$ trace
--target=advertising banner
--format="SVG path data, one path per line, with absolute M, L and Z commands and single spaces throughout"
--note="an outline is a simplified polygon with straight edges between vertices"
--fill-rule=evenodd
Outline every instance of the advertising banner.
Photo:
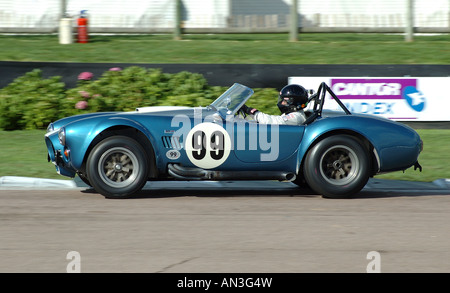
M 398 121 L 450 121 L 450 93 L 446 89 L 448 84 L 450 84 L 450 77 L 378 77 L 374 78 L 342 77 L 289 77 L 288 84 L 299 84 L 303 86 L 307 89 L 312 89 L 316 91 L 321 82 L 325 82 L 340 99 L 347 108 L 353 113 L 364 113 L 382 116 L 386 118 Z M 323 108 L 333 110 L 337 109 L 337 104 L 333 102 L 331 96 L 328 95 Z

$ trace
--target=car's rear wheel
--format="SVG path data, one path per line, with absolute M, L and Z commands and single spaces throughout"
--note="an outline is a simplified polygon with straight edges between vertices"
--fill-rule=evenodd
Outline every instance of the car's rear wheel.
M 126 136 L 114 136 L 106 139 L 98 143 L 93 149 L 88 158 L 86 167 L 89 180 L 94 189 L 108 198 L 124 198 L 133 194 L 142 189 L 147 180 L 148 169 L 146 152 L 138 142 L 131 138 Z
M 308 153 L 306 157 L 303 169 L 305 180 L 312 189 L 325 197 L 334 198 L 341 198 L 350 197 L 360 191 L 366 184 L 369 178 L 370 172 L 370 161 L 366 150 L 357 139 L 349 135 L 334 135 L 326 138 L 317 143 Z

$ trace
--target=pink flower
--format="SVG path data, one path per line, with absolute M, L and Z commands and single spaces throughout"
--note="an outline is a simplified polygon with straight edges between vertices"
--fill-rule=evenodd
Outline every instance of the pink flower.
M 84 91 L 79 91 L 79 94 L 84 98 L 89 98 L 90 96 L 90 94 L 88 92 Z
M 93 77 L 93 73 L 89 72 L 83 72 L 79 74 L 78 79 L 81 80 L 91 80 Z
M 114 68 L 110 68 L 109 71 L 120 71 L 123 69 L 119 67 L 112 67 Z
M 87 101 L 80 101 L 76 103 L 75 106 L 76 109 L 80 109 L 83 110 L 87 108 L 88 106 L 88 105 Z

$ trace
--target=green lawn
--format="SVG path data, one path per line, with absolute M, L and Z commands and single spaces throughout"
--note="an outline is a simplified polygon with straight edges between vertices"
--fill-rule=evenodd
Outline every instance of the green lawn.
M 5 176 L 20 176 L 46 178 L 61 179 L 70 179 L 57 174 L 53 164 L 47 162 L 47 152 L 44 137 L 45 131 L 39 130 L 31 130 L 29 131 L 0 131 L 0 177 Z M 450 143 L 450 129 L 439 130 L 433 129 L 419 129 L 418 132 L 421 136 L 424 142 L 424 149 L 418 160 L 423 168 L 423 172 L 415 171 L 411 168 L 404 172 L 395 172 L 377 176 L 377 178 L 401 180 L 419 181 L 423 181 L 427 182 L 442 178 L 450 178 L 450 152 L 448 151 Z
M 59 45 L 58 35 L 24 35 L 14 36 L 6 35 L 0 36 L 0 60 L 7 61 L 87 62 L 153 63 L 199 63 L 280 64 L 450 64 L 450 35 L 415 36 L 414 42 L 404 42 L 404 35 L 398 34 L 309 34 L 299 34 L 299 42 L 288 42 L 288 34 L 228 34 L 184 35 L 182 40 L 176 42 L 171 35 L 139 35 L 117 36 L 94 35 L 88 44 L 77 44 Z

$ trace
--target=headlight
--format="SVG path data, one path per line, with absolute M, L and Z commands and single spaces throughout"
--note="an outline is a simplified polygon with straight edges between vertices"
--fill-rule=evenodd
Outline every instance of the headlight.
M 54 130 L 54 126 L 53 123 L 50 123 L 47 128 L 47 132 L 50 132 Z
M 61 145 L 65 146 L 66 140 L 66 135 L 65 128 L 63 127 L 59 129 L 58 134 L 58 138 Z

